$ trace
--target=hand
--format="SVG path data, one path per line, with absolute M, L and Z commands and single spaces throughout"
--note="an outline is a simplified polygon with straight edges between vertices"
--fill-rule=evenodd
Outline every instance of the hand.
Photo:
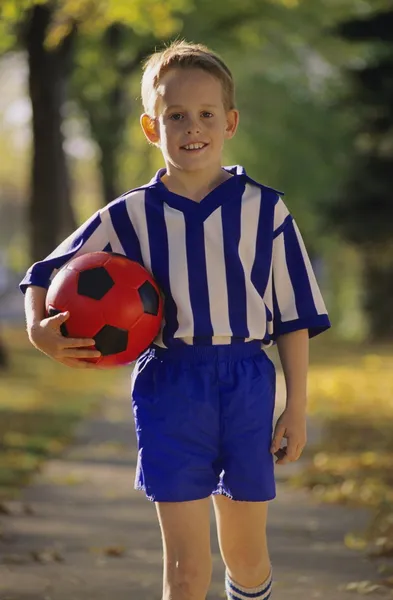
M 271 447 L 271 453 L 277 456 L 276 465 L 282 465 L 299 460 L 307 441 L 306 426 L 306 415 L 304 411 L 289 410 L 287 407 L 277 421 Z M 280 448 L 283 438 L 287 439 L 288 443 L 286 447 Z
M 64 312 L 51 317 L 45 318 L 31 328 L 29 332 L 29 339 L 34 346 L 45 354 L 63 364 L 71 367 L 80 368 L 98 368 L 95 364 L 81 359 L 101 357 L 101 353 L 95 349 L 86 349 L 86 347 L 90 347 L 95 345 L 95 339 L 81 338 L 80 339 L 64 337 L 61 333 L 60 327 L 69 317 L 69 312 Z

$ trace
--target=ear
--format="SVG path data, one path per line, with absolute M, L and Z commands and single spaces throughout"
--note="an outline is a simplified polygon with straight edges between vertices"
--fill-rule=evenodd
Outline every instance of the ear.
M 227 123 L 225 131 L 225 135 L 226 139 L 230 139 L 235 135 L 239 122 L 239 111 L 234 109 L 228 111 L 226 117 Z
M 141 126 L 146 137 L 151 144 L 157 145 L 160 139 L 159 132 L 158 123 L 156 119 L 145 113 L 141 115 L 140 120 Z

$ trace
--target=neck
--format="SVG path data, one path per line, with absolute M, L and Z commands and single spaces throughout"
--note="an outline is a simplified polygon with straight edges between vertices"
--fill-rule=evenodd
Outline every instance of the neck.
M 216 187 L 233 176 L 220 166 L 214 167 L 208 170 L 187 172 L 188 171 L 181 171 L 169 165 L 168 164 L 166 174 L 161 178 L 166 187 L 173 192 L 188 198 L 194 201 L 199 202 L 206 196 Z

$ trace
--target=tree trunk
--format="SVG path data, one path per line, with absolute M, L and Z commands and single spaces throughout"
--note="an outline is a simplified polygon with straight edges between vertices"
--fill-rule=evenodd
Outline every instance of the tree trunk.
M 106 31 L 103 39 L 105 59 L 110 62 L 116 75 L 111 86 L 107 88 L 105 101 L 106 105 L 106 111 L 94 114 L 94 106 L 91 106 L 90 119 L 93 136 L 100 149 L 101 154 L 100 161 L 100 166 L 102 185 L 102 194 L 104 205 L 115 199 L 120 193 L 119 156 L 123 148 L 123 143 L 131 104 L 127 102 L 128 80 L 119 73 L 118 62 L 124 36 L 124 28 L 119 24 L 113 24 Z
M 111 64 L 112 72 L 115 76 L 109 84 L 103 83 L 103 96 L 99 102 L 93 102 L 85 97 L 83 90 L 79 90 L 79 100 L 85 108 L 89 117 L 92 136 L 100 149 L 101 155 L 99 164 L 102 184 L 102 198 L 105 205 L 115 199 L 122 192 L 120 179 L 119 158 L 123 150 L 127 124 L 128 120 L 133 109 L 133 102 L 129 94 L 129 80 L 132 74 L 139 70 L 142 59 L 154 50 L 154 42 L 148 38 L 144 47 L 138 47 L 139 39 L 130 40 L 130 32 L 119 23 L 110 25 L 104 34 L 102 47 L 100 51 L 103 57 L 104 65 Z M 133 42 L 135 46 L 135 51 L 131 60 L 124 62 L 123 54 L 125 46 L 132 47 Z
M 31 257 L 33 261 L 41 259 L 52 251 L 60 241 L 77 227 L 70 200 L 71 191 L 67 162 L 63 147 L 64 139 L 61 128 L 63 118 L 62 111 L 64 104 L 68 65 L 73 44 L 74 32 L 67 36 L 56 49 L 48 49 L 45 45 L 47 31 L 51 18 L 51 11 L 48 5 L 35 5 L 26 29 L 25 38 L 29 63 L 29 88 L 32 106 L 33 150 L 29 220 Z

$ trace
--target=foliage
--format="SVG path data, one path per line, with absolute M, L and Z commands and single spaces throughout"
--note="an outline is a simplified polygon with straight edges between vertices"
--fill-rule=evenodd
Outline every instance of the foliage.
M 365 61 L 347 71 L 349 87 L 345 103 L 356 116 L 354 131 L 354 142 L 349 155 L 350 161 L 340 193 L 330 199 L 325 208 L 325 220 L 334 225 L 343 238 L 358 247 L 364 261 L 364 307 L 370 323 L 370 330 L 375 339 L 392 338 L 393 328 L 390 317 L 390 298 L 393 288 L 393 260 L 390 224 L 393 217 L 392 202 L 391 174 L 393 167 L 393 85 L 393 39 L 390 34 L 393 24 L 393 12 L 391 8 L 370 14 L 363 18 L 347 20 L 338 29 L 343 38 L 357 44 L 362 42 L 368 53 Z
M 157 150 L 147 147 L 138 127 L 140 59 L 155 47 L 177 36 L 204 42 L 216 49 L 231 66 L 238 84 L 238 101 L 241 112 L 241 125 L 237 139 L 228 146 L 226 163 L 240 162 L 246 165 L 251 175 L 284 191 L 290 208 L 298 220 L 312 256 L 331 256 L 336 249 L 339 224 L 345 221 L 360 236 L 363 231 L 351 217 L 356 208 L 350 201 L 343 184 L 349 171 L 355 133 L 358 147 L 369 144 L 375 137 L 375 129 L 357 135 L 363 116 L 375 112 L 376 106 L 365 107 L 346 95 L 349 83 L 348 71 L 368 64 L 367 87 L 376 80 L 371 61 L 384 58 L 389 37 L 387 32 L 382 43 L 363 43 L 348 34 L 337 37 L 338 24 L 345 22 L 370 22 L 375 11 L 388 11 L 389 0 L 334 0 L 258 0 L 215 2 L 208 0 L 172 0 L 163 4 L 157 0 L 98 0 L 3 0 L 0 9 L 0 45 L 3 50 L 15 46 L 15 35 L 21 32 L 33 6 L 37 4 L 49 4 L 55 8 L 46 42 L 49 51 L 61 41 L 76 23 L 78 33 L 72 80 L 72 95 L 90 128 L 90 132 L 97 149 L 98 176 L 103 179 L 105 201 L 146 180 L 161 160 Z M 378 165 L 358 153 L 355 158 L 354 181 L 349 187 L 353 196 L 357 195 L 357 170 L 373 172 L 367 183 L 374 186 L 390 168 L 390 162 L 384 166 L 378 157 Z M 345 220 L 338 214 L 327 224 L 325 206 L 333 206 L 338 204 L 348 206 L 351 214 Z M 389 285 L 379 289 L 377 305 L 390 294 L 393 283 L 386 277 Z M 373 212 L 363 217 L 363 223 L 376 222 L 379 217 Z M 374 280 L 379 278 L 375 270 L 369 274 L 368 288 L 374 287 Z M 379 201 L 386 209 L 387 193 L 382 187 Z M 361 191 L 365 198 L 370 187 L 361 183 Z M 383 148 L 389 143 L 385 138 Z
M 391 197 L 390 173 L 393 167 L 393 146 L 391 134 L 393 126 L 393 43 L 390 30 L 393 26 L 393 10 L 382 13 L 377 13 L 363 20 L 353 20 L 343 24 L 340 28 L 341 35 L 350 40 L 368 42 L 370 56 L 367 63 L 349 71 L 350 93 L 347 101 L 357 115 L 356 137 L 349 174 L 345 188 L 346 204 L 333 205 L 331 217 L 340 219 L 341 229 L 345 237 L 359 246 L 384 243 L 392 238 L 389 223 L 393 215 Z
M 235 0 L 223 3 L 212 3 L 208 0 L 174 0 L 164 5 L 156 0 L 150 0 L 148 7 L 140 0 L 130 2 L 111 0 L 92 2 L 88 0 L 67 0 L 58 4 L 48 39 L 49 44 L 57 43 L 74 21 L 78 22 L 79 35 L 73 82 L 74 92 L 90 121 L 91 130 L 103 154 L 110 144 L 118 146 L 119 152 L 132 152 L 133 148 L 124 148 L 125 112 L 132 113 L 135 104 L 127 92 L 127 76 L 139 68 L 140 58 L 153 48 L 158 39 L 162 41 L 177 35 L 207 43 L 222 53 L 233 67 L 239 82 L 239 103 L 250 116 L 236 142 L 240 160 L 250 165 L 251 171 L 268 178 L 272 185 L 284 188 L 302 221 L 308 243 L 318 238 L 315 211 L 308 208 L 325 201 L 325 190 L 336 174 L 330 194 L 334 196 L 345 162 L 348 128 L 343 115 L 334 111 L 325 81 L 334 79 L 334 66 L 348 58 L 348 48 L 343 53 L 343 44 L 330 36 L 320 34 L 348 15 L 366 10 L 364 3 L 360 9 L 357 0 L 345 0 L 326 9 L 325 1 L 249 0 L 240 4 Z M 23 2 L 16 10 L 14 2 L 7 0 L 4 5 L 9 23 L 22 16 L 21 5 L 25 9 L 34 4 L 33 0 Z M 109 43 L 114 22 L 121 25 L 123 39 L 116 49 Z M 111 156 L 115 179 L 119 161 Z M 261 114 L 255 127 L 254 112 Z M 313 177 L 303 176 L 307 170 L 312 171 Z M 113 100 L 120 97 L 114 111 Z M 265 101 L 258 105 L 261 96 Z
M 158 0 L 64 0 L 55 3 L 51 0 L 3 0 L 0 9 L 0 21 L 1 25 L 0 34 L 1 44 L 0 49 L 6 50 L 14 43 L 13 28 L 28 18 L 29 12 L 34 6 L 40 4 L 54 6 L 54 16 L 48 34 L 47 41 L 48 47 L 55 47 L 71 30 L 75 22 L 83 34 L 94 34 L 105 31 L 112 23 L 121 23 L 141 35 L 152 33 L 155 37 L 168 36 L 176 30 L 178 23 L 175 13 L 187 10 L 189 6 L 189 0 L 171 0 L 164 3 Z
M 316 342 L 312 356 L 309 378 L 309 409 L 313 419 L 321 426 L 322 436 L 318 445 L 308 450 L 312 460 L 308 467 L 292 480 L 295 485 L 307 486 L 320 500 L 352 506 L 365 506 L 373 509 L 375 515 L 365 535 L 365 546 L 368 541 L 375 552 L 373 545 L 379 540 L 379 552 L 393 546 L 393 473 L 391 467 L 393 459 L 393 401 L 391 391 L 393 387 L 393 373 L 391 367 L 393 356 L 390 346 L 376 346 L 364 348 L 358 346 L 333 344 L 329 339 L 326 343 Z M 386 540 L 381 544 L 382 534 Z

